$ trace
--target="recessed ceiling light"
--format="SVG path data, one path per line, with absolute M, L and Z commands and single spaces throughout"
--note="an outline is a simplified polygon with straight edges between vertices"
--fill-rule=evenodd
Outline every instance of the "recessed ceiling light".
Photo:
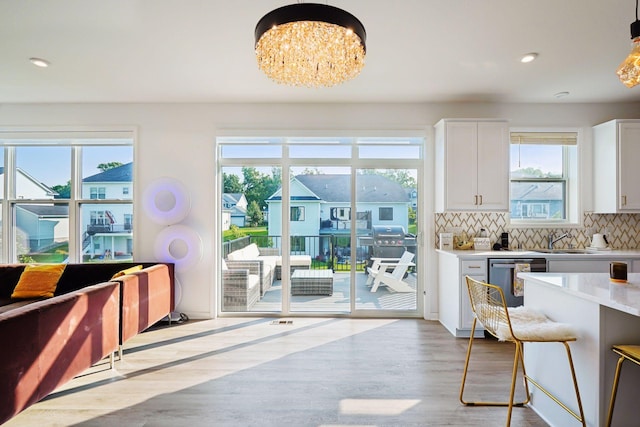
M 563 91 L 554 94 L 554 97 L 558 98 L 562 98 L 568 96 L 570 93 L 567 91 Z
M 28 59 L 30 60 L 29 61 L 36 66 L 43 68 L 45 68 L 49 66 L 50 64 L 47 60 L 39 58 L 33 57 Z
M 537 58 L 538 54 L 538 53 L 533 52 L 531 53 L 526 54 L 521 58 L 521 62 L 524 63 L 529 63 L 533 61 Z

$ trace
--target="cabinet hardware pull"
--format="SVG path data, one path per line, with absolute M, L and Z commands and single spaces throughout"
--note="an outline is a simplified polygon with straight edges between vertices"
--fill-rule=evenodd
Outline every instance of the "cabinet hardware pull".
M 480 195 L 479 198 L 480 203 L 478 204 L 482 205 L 483 204 L 482 195 Z
M 474 195 L 474 205 L 478 205 L 478 196 L 476 195 Z
M 627 198 L 626 195 L 623 195 L 622 198 L 622 204 L 624 207 L 627 203 L 627 199 L 626 201 Z
M 479 266 L 467 266 L 471 269 L 478 269 L 482 267 Z

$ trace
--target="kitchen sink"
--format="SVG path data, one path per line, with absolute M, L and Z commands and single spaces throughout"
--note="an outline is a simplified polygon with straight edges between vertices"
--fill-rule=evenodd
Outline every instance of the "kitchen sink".
M 594 253 L 594 252 L 587 249 L 532 249 L 533 252 L 545 253 L 549 253 L 554 254 L 552 253 L 561 254 L 590 254 Z

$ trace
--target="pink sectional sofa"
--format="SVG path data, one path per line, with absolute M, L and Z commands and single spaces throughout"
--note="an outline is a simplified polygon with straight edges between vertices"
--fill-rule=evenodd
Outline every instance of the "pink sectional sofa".
M 122 357 L 122 348 L 125 342 L 174 311 L 174 265 L 170 263 L 133 263 L 102 263 L 68 264 L 58 282 L 54 296 L 48 299 L 28 300 L 11 300 L 11 295 L 26 265 L 22 264 L 0 265 L 0 342 L 7 343 L 0 355 L 0 394 L 3 402 L 0 406 L 0 424 L 47 395 L 106 356 L 119 350 Z M 142 264 L 143 269 L 112 279 L 115 272 Z

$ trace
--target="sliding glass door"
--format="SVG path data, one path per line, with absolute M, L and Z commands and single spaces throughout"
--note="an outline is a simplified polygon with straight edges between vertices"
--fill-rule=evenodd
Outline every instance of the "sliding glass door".
M 400 316 L 419 316 L 421 312 L 421 282 L 420 277 L 418 200 L 423 139 L 419 138 L 370 139 L 358 138 L 227 138 L 219 140 L 221 207 L 219 215 L 222 232 L 221 269 L 219 280 L 220 309 L 223 313 L 246 312 L 250 313 L 371 315 L 396 313 Z M 382 266 L 379 258 L 387 258 Z

